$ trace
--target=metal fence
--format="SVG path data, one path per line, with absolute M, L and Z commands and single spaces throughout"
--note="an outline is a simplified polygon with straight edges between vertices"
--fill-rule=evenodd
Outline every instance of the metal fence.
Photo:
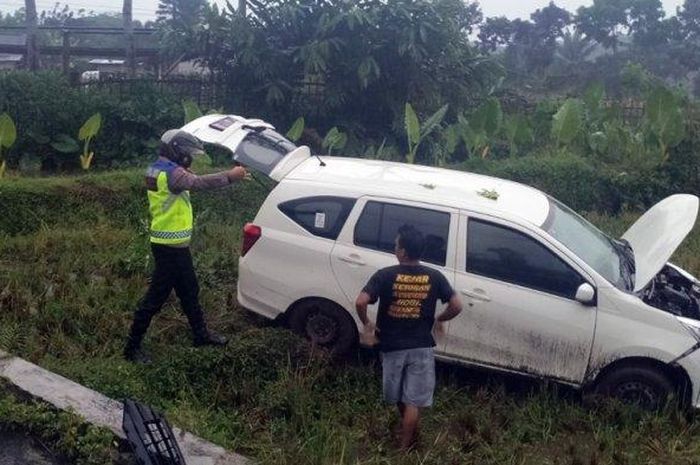
M 191 100 L 195 102 L 203 109 L 221 108 L 227 102 L 228 94 L 223 83 L 206 79 L 190 78 L 171 78 L 159 80 L 144 78 L 115 78 L 99 80 L 75 84 L 81 87 L 99 89 L 120 97 L 130 97 L 143 90 L 144 86 L 151 86 L 159 93 L 171 95 L 180 100 Z

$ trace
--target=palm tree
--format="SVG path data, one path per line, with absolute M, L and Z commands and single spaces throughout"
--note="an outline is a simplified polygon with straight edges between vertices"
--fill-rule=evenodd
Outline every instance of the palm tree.
M 566 65 L 573 66 L 578 65 L 588 60 L 589 56 L 597 49 L 597 44 L 589 38 L 584 36 L 578 31 L 573 32 L 567 31 L 563 36 L 563 41 L 559 44 L 555 55 L 558 61 Z

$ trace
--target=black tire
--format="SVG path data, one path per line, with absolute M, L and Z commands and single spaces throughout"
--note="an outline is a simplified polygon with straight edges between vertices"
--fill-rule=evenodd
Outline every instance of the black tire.
M 355 323 L 345 310 L 330 301 L 318 300 L 307 300 L 296 305 L 291 309 L 288 322 L 291 329 L 297 333 L 305 337 L 315 344 L 326 348 L 335 356 L 343 355 L 349 352 L 357 342 L 357 333 Z
M 657 410 L 667 405 L 674 395 L 676 390 L 673 382 L 662 370 L 643 366 L 624 366 L 615 369 L 604 375 L 595 388 L 596 396 L 612 397 L 624 403 L 636 405 L 646 410 Z

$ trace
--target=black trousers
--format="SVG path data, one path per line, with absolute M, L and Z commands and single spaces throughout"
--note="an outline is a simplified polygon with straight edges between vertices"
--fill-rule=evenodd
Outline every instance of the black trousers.
M 138 349 L 152 319 L 161 309 L 173 289 L 180 301 L 182 309 L 188 318 L 195 340 L 205 339 L 208 334 L 202 310 L 199 301 L 199 286 L 193 264 L 189 247 L 183 248 L 172 247 L 156 244 L 151 244 L 152 251 L 155 261 L 155 266 L 150 285 L 146 293 L 135 312 L 126 349 L 126 351 Z

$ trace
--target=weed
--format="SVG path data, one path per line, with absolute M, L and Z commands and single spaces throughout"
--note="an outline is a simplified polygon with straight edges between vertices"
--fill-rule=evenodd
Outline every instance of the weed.
M 71 178 L 8 180 L 2 189 L 14 200 L 8 204 L 20 225 L 0 217 L 0 346 L 119 400 L 128 396 L 163 409 L 172 422 L 225 447 L 250 456 L 263 464 L 519 464 L 692 464 L 700 454 L 700 425 L 669 412 L 653 416 L 612 403 L 590 410 L 565 391 L 465 369 L 440 365 L 435 406 L 423 413 L 421 440 L 417 452 L 405 455 L 395 451 L 390 430 L 397 422 L 396 410 L 381 403 L 379 364 L 373 351 L 363 351 L 350 360 L 332 362 L 290 332 L 261 322 L 238 307 L 234 297 L 241 224 L 253 218 L 265 193 L 253 184 L 211 194 L 193 196 L 198 221 L 192 250 L 202 285 L 201 299 L 211 326 L 232 337 L 226 349 L 192 349 L 188 325 L 173 298 L 154 320 L 145 343 L 155 359 L 151 367 L 128 364 L 120 356 L 134 307 L 144 292 L 151 263 L 144 220 L 145 204 L 138 186 L 140 173 L 130 171 Z M 700 230 L 696 228 L 673 260 L 693 273 L 700 273 Z M 616 217 L 594 214 L 589 218 L 618 237 L 636 217 L 630 213 Z M 64 445 L 90 451 L 96 442 L 82 430 Z M 48 202 L 25 214 L 36 196 Z

